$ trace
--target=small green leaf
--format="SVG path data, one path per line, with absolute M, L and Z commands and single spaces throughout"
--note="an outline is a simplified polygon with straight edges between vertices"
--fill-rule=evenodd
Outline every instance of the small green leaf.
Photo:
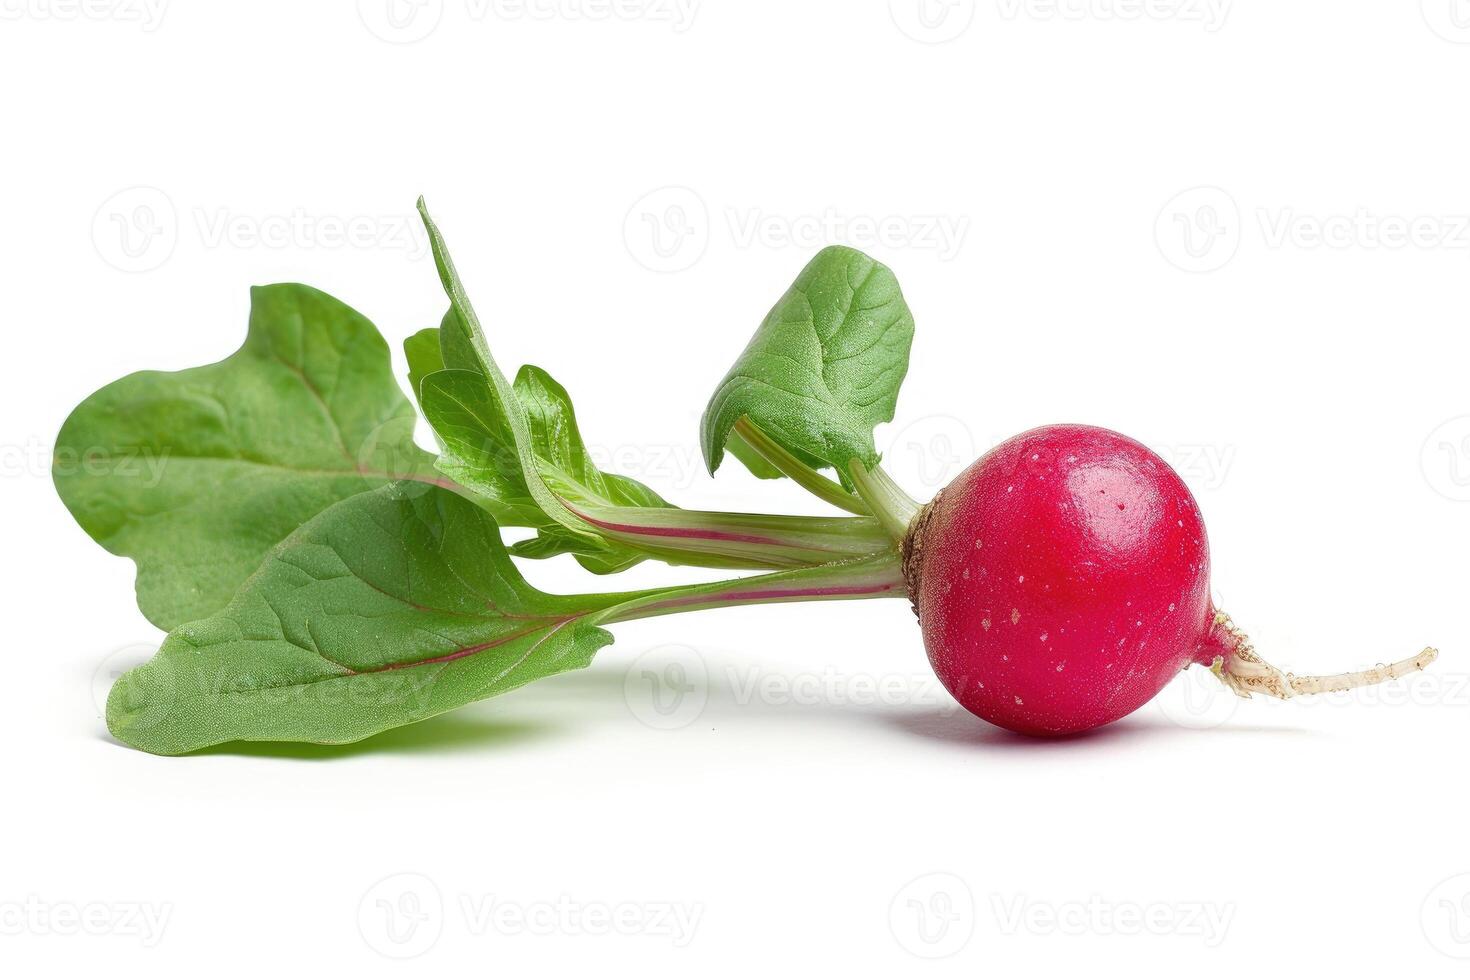
M 510 425 L 492 388 L 485 383 L 484 376 L 472 370 L 445 370 L 426 377 L 420 386 L 422 408 L 445 450 L 436 465 L 451 479 L 475 492 L 502 525 L 539 528 L 537 544 L 522 543 L 513 552 L 522 557 L 544 557 L 571 552 L 587 569 L 602 574 L 625 569 L 647 557 L 638 550 L 587 534 L 571 533 L 543 513 L 531 493 L 519 455 L 514 450 Z M 512 390 L 524 414 L 538 477 L 548 489 L 573 507 L 670 507 L 661 497 L 637 481 L 598 470 L 582 439 L 571 402 L 564 388 L 542 369 L 526 365 L 518 374 Z
M 898 391 L 907 369 L 914 322 L 891 270 L 857 250 L 831 246 L 817 254 L 767 316 L 712 397 L 702 421 L 702 448 L 710 472 L 717 470 L 728 447 L 743 460 L 755 454 L 731 444 L 732 430 L 742 415 L 809 467 L 833 467 L 849 485 L 848 464 L 855 458 L 872 467 L 878 460 L 873 438 L 874 427 L 893 418 Z
M 550 465 L 546 478 L 564 495 L 593 504 L 638 507 L 667 507 L 671 506 L 652 490 L 635 480 L 614 474 L 604 473 L 597 468 L 582 439 L 570 398 L 566 390 L 545 371 L 532 365 L 525 365 L 518 373 L 514 383 L 515 393 L 527 412 L 533 448 L 538 459 Z
M 440 328 L 424 328 L 408 338 L 404 342 L 404 349 L 408 364 L 410 387 L 415 399 L 417 400 L 423 377 L 445 368 L 441 351 Z
M 414 411 L 393 379 L 388 348 L 373 324 L 348 306 L 306 285 L 282 284 L 254 288 L 247 339 L 239 351 L 219 363 L 171 373 L 139 372 L 112 383 L 85 400 L 65 422 L 57 439 L 53 474 L 58 493 L 84 530 L 111 552 L 136 560 L 138 603 L 149 620 L 166 629 L 220 610 L 271 547 L 332 503 L 399 478 L 439 481 L 430 456 L 413 444 Z
M 113 735 L 135 748 L 172 755 L 235 740 L 347 743 L 513 689 L 537 678 L 585 666 L 612 637 L 593 623 L 597 613 L 627 599 L 628 595 L 557 597 L 539 592 L 526 583 L 504 552 L 496 525 L 482 508 L 448 490 L 402 482 L 352 497 L 324 511 L 278 545 L 222 612 L 174 630 L 152 660 L 119 678 L 108 698 L 107 721 Z
M 420 400 L 425 415 L 444 449 L 436 464 L 439 470 L 458 483 L 474 492 L 504 526 L 537 527 L 551 522 L 532 497 L 501 406 L 480 372 L 451 368 L 428 375 L 420 384 Z

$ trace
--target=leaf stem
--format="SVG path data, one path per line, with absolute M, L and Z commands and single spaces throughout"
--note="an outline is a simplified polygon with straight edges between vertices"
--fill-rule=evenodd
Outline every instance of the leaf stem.
M 734 427 L 734 431 L 758 454 L 780 472 L 822 500 L 850 513 L 868 517 L 873 512 L 863 500 L 844 489 L 841 485 L 813 469 L 772 439 L 750 421 L 748 416 L 742 416 Z
M 870 470 L 858 459 L 854 458 L 849 465 L 850 475 L 859 495 L 868 505 L 893 541 L 901 543 L 904 539 L 911 523 L 921 508 L 920 504 L 907 495 L 881 467 L 876 465 Z
M 711 512 L 667 508 L 576 505 L 563 501 L 570 510 L 605 537 L 669 562 L 698 565 L 737 563 L 733 567 L 790 568 L 817 566 L 844 559 L 867 556 L 890 549 L 889 537 L 876 519 L 869 517 L 836 518 Z
M 896 597 L 902 598 L 907 596 L 897 553 L 890 551 L 868 557 L 708 584 L 676 587 L 640 594 L 605 609 L 594 617 L 595 622 L 605 625 L 689 611 L 767 603 Z

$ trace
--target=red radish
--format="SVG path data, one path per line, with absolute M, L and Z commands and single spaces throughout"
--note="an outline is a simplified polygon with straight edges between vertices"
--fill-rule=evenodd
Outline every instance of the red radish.
M 1193 663 L 1212 667 L 1237 694 L 1262 693 L 1285 697 L 1377 683 L 1426 666 L 1435 651 L 1388 667 L 1332 677 L 1291 677 L 1258 660 L 1243 634 L 1212 606 L 1209 583 L 1209 548 L 1198 506 L 1179 476 L 1149 448 L 1110 430 L 1082 425 L 1052 425 L 1025 432 L 997 446 L 963 472 L 920 513 L 905 543 L 905 573 L 931 664 L 944 685 L 965 708 L 988 721 L 1026 735 L 1066 735 L 1121 719 L 1150 700 L 1181 670 Z

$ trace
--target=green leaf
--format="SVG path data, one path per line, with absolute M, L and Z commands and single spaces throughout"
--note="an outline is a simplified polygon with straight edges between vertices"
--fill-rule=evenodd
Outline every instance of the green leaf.
M 423 378 L 445 368 L 441 350 L 440 328 L 424 328 L 408 338 L 404 342 L 404 349 L 408 364 L 410 387 L 415 399 L 417 400 Z
M 514 453 L 519 462 L 527 490 L 539 509 L 552 520 L 573 534 L 597 540 L 589 525 L 570 511 L 543 482 L 538 470 L 526 413 L 492 356 L 478 318 L 468 298 L 441 233 L 429 214 L 422 196 L 418 202 L 418 209 L 427 232 L 439 277 L 450 302 L 450 310 L 441 326 L 441 348 L 447 369 L 478 370 L 484 377 L 502 414 L 510 438 L 504 445 Z
M 599 471 L 585 446 L 568 392 L 544 370 L 527 364 L 517 374 L 513 390 L 526 410 L 533 449 L 537 458 L 549 465 L 550 471 L 544 474 L 553 489 L 577 500 L 600 505 L 643 507 L 671 507 L 657 493 L 631 478 Z
M 728 447 L 742 459 L 755 455 L 743 447 L 731 445 L 732 430 L 742 415 L 809 467 L 834 467 L 849 486 L 848 465 L 855 458 L 872 467 L 878 462 L 872 429 L 893 418 L 898 390 L 907 369 L 914 322 L 891 270 L 857 250 L 831 246 L 817 254 L 767 316 L 712 397 L 702 421 L 702 449 L 711 474 L 718 468 Z
M 414 412 L 392 377 L 388 348 L 373 324 L 348 306 L 306 285 L 282 284 L 252 289 L 249 331 L 241 350 L 219 363 L 171 373 L 141 371 L 108 385 L 84 401 L 65 422 L 58 437 L 53 472 L 59 494 L 81 526 L 110 552 L 136 560 L 138 603 L 148 619 L 166 630 L 221 609 L 270 548 L 330 504 L 401 477 L 439 482 L 431 457 L 413 444 Z
M 524 366 L 512 387 L 500 371 L 441 234 L 421 197 L 418 203 L 441 281 L 451 304 L 440 327 L 440 355 L 446 369 L 420 381 L 421 407 L 445 449 L 437 463 L 439 470 L 483 497 L 502 524 L 543 528 L 548 539 L 538 548 L 522 550 L 538 556 L 573 551 L 587 569 L 600 573 L 621 570 L 646 557 L 642 551 L 609 541 L 568 505 L 669 507 L 659 496 L 635 480 L 600 472 L 593 464 L 581 438 L 567 392 L 542 370 Z
M 107 721 L 113 735 L 135 748 L 172 755 L 234 740 L 348 743 L 513 689 L 537 678 L 585 666 L 612 637 L 593 623 L 597 615 L 630 595 L 559 597 L 538 592 L 524 581 L 506 554 L 494 522 L 481 507 L 445 489 L 403 482 L 355 496 L 324 511 L 277 546 L 222 612 L 174 630 L 152 660 L 119 678 L 108 698 Z
M 537 544 L 523 543 L 513 550 L 519 556 L 540 558 L 570 552 L 589 570 L 602 574 L 625 569 L 646 557 L 641 550 L 582 533 L 571 533 L 543 513 L 532 495 L 520 456 L 514 451 L 510 424 L 495 393 L 482 374 L 472 370 L 444 370 L 426 377 L 420 387 L 423 410 L 445 449 L 437 464 L 442 473 L 475 492 L 502 525 L 540 528 Z M 522 411 L 539 481 L 574 508 L 622 506 L 667 508 L 671 505 L 636 480 L 599 471 L 584 444 L 568 393 L 547 372 L 528 364 L 519 371 L 512 391 Z
M 420 400 L 425 415 L 444 449 L 436 464 L 440 471 L 477 494 L 501 525 L 531 527 L 556 523 L 545 515 L 530 492 L 502 407 L 480 372 L 452 368 L 428 375 L 420 384 Z

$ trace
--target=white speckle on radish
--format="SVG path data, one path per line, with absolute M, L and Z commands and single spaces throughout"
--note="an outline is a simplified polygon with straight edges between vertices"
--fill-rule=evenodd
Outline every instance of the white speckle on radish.
M 1023 584 L 1025 580 L 1025 575 L 1018 575 L 1018 584 Z
M 1013 608 L 1011 615 L 1011 621 L 1013 625 L 1016 625 L 1019 621 L 1020 616 L 1018 608 Z
M 986 617 L 981 620 L 982 629 L 986 631 L 990 630 L 991 623 L 990 619 Z
M 1175 603 L 1170 603 L 1168 607 L 1168 611 L 1171 612 L 1175 611 L 1176 607 Z
M 1019 705 L 1023 705 L 1023 699 L 1019 696 L 1014 696 L 1015 704 Z
M 962 579 L 966 580 L 970 580 L 970 569 L 966 568 L 962 570 Z
M 982 546 L 982 540 L 978 538 L 975 541 L 975 548 L 979 550 Z

